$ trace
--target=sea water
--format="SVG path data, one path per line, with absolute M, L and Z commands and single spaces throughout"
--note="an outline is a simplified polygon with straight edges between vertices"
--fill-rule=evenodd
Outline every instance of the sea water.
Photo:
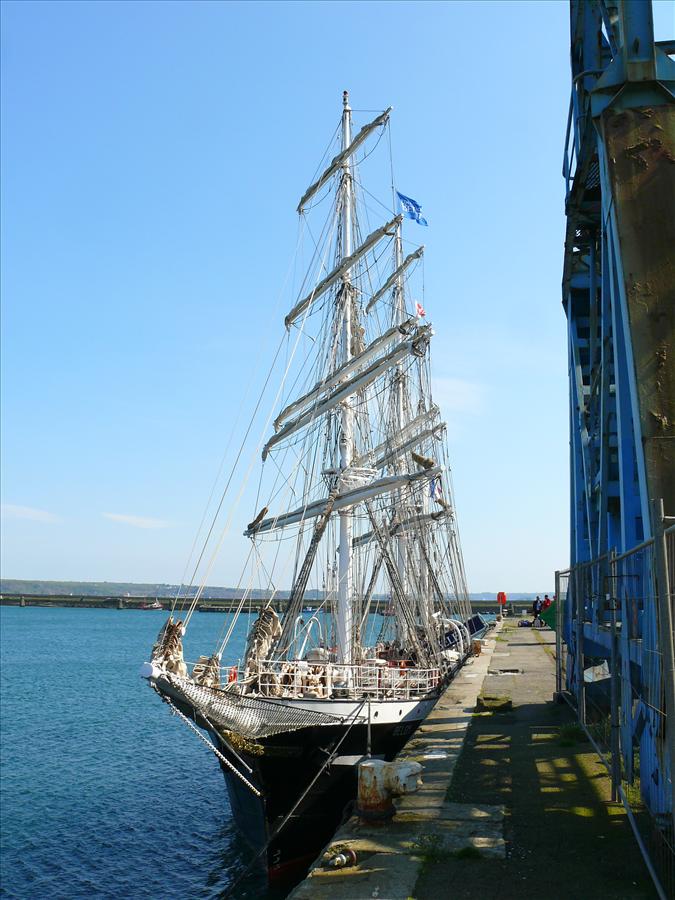
M 137 674 L 167 616 L 156 611 L 0 607 L 0 697 L 2 721 L 0 732 L 1 791 L 1 893 L 3 897 L 74 900 L 78 898 L 156 898 L 161 900 L 221 897 L 254 856 L 236 830 L 218 760 Z M 188 660 L 213 651 L 219 629 L 230 617 L 196 612 L 186 636 L 185 655 Z M 264 875 L 257 868 L 235 891 L 238 898 L 271 898 Z M 248 621 L 242 616 L 230 641 L 233 661 L 242 655 Z
M 234 825 L 224 781 L 217 759 L 137 674 L 167 616 L 159 611 L 0 607 L 0 665 L 1 865 L 0 896 L 44 900 L 88 898 L 182 900 L 221 898 L 249 865 L 254 855 Z M 213 652 L 219 632 L 231 622 L 231 616 L 195 612 L 184 641 L 185 659 L 193 663 L 200 654 Z M 265 874 L 256 866 L 235 890 L 234 897 L 276 900 L 282 895 L 267 888 Z M 250 620 L 243 615 L 235 627 L 223 663 L 237 662 L 242 656 Z M 369 617 L 369 632 L 391 624 L 380 616 Z

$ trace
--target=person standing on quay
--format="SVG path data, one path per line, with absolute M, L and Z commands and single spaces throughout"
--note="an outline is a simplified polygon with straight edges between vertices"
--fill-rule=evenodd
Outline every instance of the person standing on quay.
M 535 600 L 533 601 L 532 608 L 533 618 L 532 627 L 536 626 L 538 621 L 540 627 L 544 625 L 540 615 L 543 607 L 543 603 L 538 595 L 537 595 Z

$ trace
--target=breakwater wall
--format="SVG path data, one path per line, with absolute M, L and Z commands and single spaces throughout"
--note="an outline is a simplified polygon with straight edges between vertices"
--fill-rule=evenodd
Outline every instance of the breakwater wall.
M 0 594 L 0 605 L 5 606 L 83 608 L 91 608 L 147 611 L 148 604 L 157 602 L 165 610 L 171 610 L 172 598 L 147 596 L 118 596 L 68 595 L 6 594 Z M 197 609 L 202 612 L 227 613 L 234 612 L 240 601 L 240 596 L 231 598 L 202 598 L 199 602 Z M 495 600 L 473 600 L 472 607 L 477 612 L 498 613 L 499 607 Z M 513 600 L 507 607 L 512 614 L 520 614 L 520 610 L 530 607 L 530 600 Z M 373 612 L 384 613 L 388 606 L 388 600 L 373 600 Z M 261 599 L 252 599 L 246 603 L 254 610 L 258 610 L 268 601 Z M 309 598 L 305 603 L 305 609 L 315 610 L 320 606 L 322 601 Z M 276 601 L 277 606 L 283 608 L 286 601 L 283 599 Z

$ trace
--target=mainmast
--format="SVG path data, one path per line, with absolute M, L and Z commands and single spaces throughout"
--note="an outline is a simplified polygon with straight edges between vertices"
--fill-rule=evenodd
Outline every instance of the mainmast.
M 337 651 L 338 661 L 349 665 L 352 661 L 352 535 L 353 531 L 352 508 L 340 511 L 338 583 L 338 602 L 336 622 Z M 340 252 L 342 260 L 352 254 L 353 187 L 351 169 L 351 154 L 345 158 L 342 166 L 341 203 L 341 243 Z M 342 277 L 343 284 L 340 294 L 342 305 L 342 350 L 343 362 L 347 362 L 352 355 L 352 299 L 351 268 Z M 339 446 L 341 473 L 349 467 L 353 454 L 353 415 L 350 398 L 346 398 L 341 405 L 341 430 Z M 342 137 L 342 152 L 351 144 L 351 110 L 348 91 L 343 92 Z
M 405 376 L 403 366 L 398 364 L 396 371 L 395 380 L 396 423 L 399 433 L 405 425 L 404 400 L 404 384 Z M 395 298 L 394 311 L 394 324 L 400 326 L 406 319 L 403 276 L 401 272 L 397 278 L 394 293 Z M 402 529 L 397 538 L 397 566 L 404 592 L 407 588 L 406 572 L 407 568 L 407 551 L 405 534 Z M 394 245 L 395 249 L 395 271 L 399 271 L 402 261 L 402 224 L 398 223 L 396 230 Z M 399 515 L 404 515 L 404 492 L 398 491 L 399 505 Z M 399 459 L 397 466 L 397 471 L 401 471 L 404 467 L 404 459 Z

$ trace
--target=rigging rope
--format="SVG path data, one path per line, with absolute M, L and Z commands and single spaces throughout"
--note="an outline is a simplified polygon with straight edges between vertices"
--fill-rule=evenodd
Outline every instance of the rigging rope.
M 208 577 L 214 564 L 224 539 L 229 530 L 236 507 L 237 508 L 249 480 L 257 455 L 261 448 L 278 402 L 284 387 L 286 379 L 303 333 L 306 319 L 311 307 L 307 308 L 298 329 L 295 343 L 281 380 L 280 386 L 274 399 L 255 452 L 244 478 L 240 489 L 210 560 L 205 575 L 185 618 L 185 628 L 187 626 L 202 594 Z M 236 459 L 238 460 L 243 449 L 244 443 L 251 429 L 265 390 L 270 378 L 278 355 L 284 342 L 283 338 L 265 382 L 265 386 L 259 400 Z M 215 525 L 216 518 L 221 509 L 224 498 L 224 493 L 212 524 Z M 226 491 L 231 482 L 234 472 L 234 468 L 227 483 Z M 203 552 L 200 556 L 200 562 L 203 555 Z
M 201 532 L 223 468 L 226 457 L 233 439 L 246 396 L 247 397 L 253 383 L 253 374 L 248 383 L 245 393 L 242 397 L 236 417 L 212 487 L 186 563 L 178 590 L 171 607 L 171 614 L 173 615 L 184 585 L 186 575 L 188 570 Z M 188 591 L 192 588 L 200 562 L 209 539 L 219 511 L 223 501 L 243 447 L 243 442 L 226 486 L 218 508 L 215 513 L 199 559 L 188 586 Z M 291 268 L 295 266 L 299 247 L 302 242 L 302 229 L 299 227 L 294 253 L 287 269 L 281 289 L 278 295 L 275 310 L 279 307 L 284 290 L 288 280 Z M 256 411 L 261 402 L 268 382 L 273 370 L 279 352 L 284 343 L 283 336 L 275 355 L 256 407 Z

